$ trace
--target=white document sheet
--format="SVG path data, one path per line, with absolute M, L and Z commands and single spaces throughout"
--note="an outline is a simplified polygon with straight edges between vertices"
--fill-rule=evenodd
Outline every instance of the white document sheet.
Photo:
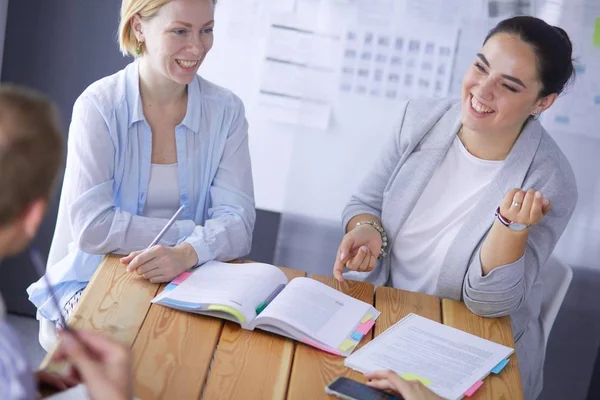
M 400 375 L 412 374 L 430 381 L 429 388 L 444 398 L 453 399 L 460 399 L 467 390 L 490 373 L 497 364 L 511 355 L 515 350 L 413 314 L 409 314 L 358 351 L 346 359 L 345 365 L 358 371 L 365 372 L 380 370 L 392 370 Z

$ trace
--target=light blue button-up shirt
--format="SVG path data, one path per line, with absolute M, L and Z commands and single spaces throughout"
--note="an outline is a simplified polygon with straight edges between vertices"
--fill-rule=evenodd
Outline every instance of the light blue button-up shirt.
M 3 301 L 0 295 L 0 399 L 9 399 L 13 400 L 24 399 L 33 399 L 37 398 L 34 376 L 28 360 L 27 355 L 18 335 L 8 324 L 5 318 Z
M 56 228 L 49 256 L 47 274 L 63 307 L 78 289 L 85 287 L 105 254 L 110 253 L 124 254 L 146 248 L 169 220 L 142 216 L 147 198 L 151 165 L 152 133 L 143 113 L 139 87 L 138 62 L 133 62 L 122 71 L 98 81 L 85 90 L 75 103 L 69 133 L 67 162 Z M 196 250 L 199 265 L 211 260 L 230 260 L 249 254 L 255 218 L 252 177 L 248 143 L 248 129 L 242 101 L 232 93 L 197 76 L 188 86 L 188 100 L 185 118 L 175 129 L 180 204 L 186 207 L 179 219 L 159 243 L 171 247 L 185 241 Z M 59 318 L 42 279 L 28 287 L 29 298 L 38 308 L 38 315 L 53 321 Z

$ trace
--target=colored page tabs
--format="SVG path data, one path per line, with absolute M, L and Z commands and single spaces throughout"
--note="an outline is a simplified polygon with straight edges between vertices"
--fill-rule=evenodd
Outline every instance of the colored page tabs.
M 219 311 L 231 314 L 232 315 L 238 319 L 242 324 L 246 324 L 246 319 L 243 314 L 239 311 L 231 307 L 222 305 L 210 305 L 207 310 L 214 311 Z
M 342 354 L 332 349 L 326 347 L 310 339 L 306 338 L 305 338 L 301 340 L 301 341 L 306 344 L 316 348 L 323 351 L 336 355 L 340 355 Z
M 169 291 L 174 289 L 178 286 L 176 284 L 170 283 L 164 288 L 165 291 Z
M 191 274 L 191 272 L 184 272 L 174 279 L 171 283 L 175 285 L 179 285 L 180 284 L 188 278 Z
M 478 381 L 470 388 L 465 392 L 465 396 L 469 397 L 473 396 L 479 388 L 483 385 L 483 381 Z
M 361 341 L 364 335 L 361 333 L 356 331 L 352 333 L 351 338 L 356 341 L 359 342 Z
M 349 339 L 345 339 L 339 347 L 339 349 L 343 351 L 343 352 L 348 351 L 355 347 L 358 343 Z
M 355 331 L 360 333 L 364 335 L 366 335 L 373 326 L 374 326 L 375 322 L 374 320 L 370 320 L 368 321 L 360 324 L 355 330 Z
M 425 386 L 427 386 L 431 384 L 431 382 L 429 379 L 423 378 L 411 373 L 405 373 L 400 376 L 403 378 L 403 379 L 411 381 L 419 381 Z
M 373 319 L 373 315 L 369 313 L 365 315 L 360 322 L 363 323 L 364 323 L 372 319 Z
M 491 371 L 491 372 L 495 374 L 499 374 L 509 362 L 509 359 L 505 359 L 495 366 Z

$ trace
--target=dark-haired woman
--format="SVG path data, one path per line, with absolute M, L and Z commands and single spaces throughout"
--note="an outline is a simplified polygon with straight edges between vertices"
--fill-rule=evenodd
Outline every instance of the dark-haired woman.
M 571 165 L 537 119 L 538 115 L 551 106 L 573 76 L 572 47 L 567 33 L 534 17 L 516 17 L 501 22 L 490 32 L 463 79 L 461 100 L 411 100 L 400 112 L 400 124 L 375 167 L 350 201 L 343 214 L 343 225 L 347 233 L 340 244 L 333 273 L 341 281 L 344 267 L 350 270 L 345 277 L 463 301 L 474 314 L 486 317 L 511 316 L 525 397 L 533 400 L 541 391 L 545 344 L 539 319 L 543 288 L 539 275 L 547 273 L 545 265 L 573 212 L 577 199 L 577 189 Z M 373 376 L 372 386 L 387 385 L 387 377 Z

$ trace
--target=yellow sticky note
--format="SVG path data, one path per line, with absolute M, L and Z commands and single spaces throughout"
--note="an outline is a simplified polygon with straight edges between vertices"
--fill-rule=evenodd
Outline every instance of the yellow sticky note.
M 246 324 L 246 319 L 243 314 L 239 311 L 231 307 L 223 305 L 210 305 L 207 310 L 215 311 L 219 311 L 231 314 L 232 315 L 238 319 L 242 324 Z
M 372 319 L 374 317 L 370 314 L 367 314 L 362 318 L 361 323 L 364 323 Z
M 425 378 L 420 377 L 416 375 L 409 373 L 404 373 L 401 377 L 406 380 L 412 381 L 416 380 L 421 382 L 423 385 L 428 386 L 431 382 L 431 381 Z
M 595 21 L 593 37 L 593 45 L 597 47 L 600 47 L 600 17 L 597 17 Z
M 340 344 L 339 349 L 343 351 L 347 351 L 351 349 L 357 345 L 357 344 L 358 343 L 348 339 L 345 339 L 341 345 Z

